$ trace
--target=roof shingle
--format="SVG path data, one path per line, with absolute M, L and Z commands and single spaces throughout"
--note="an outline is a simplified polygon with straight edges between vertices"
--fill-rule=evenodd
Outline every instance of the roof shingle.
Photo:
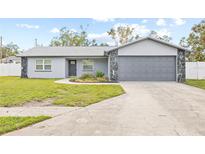
M 17 56 L 22 57 L 32 57 L 49 56 L 59 57 L 70 56 L 104 56 L 104 52 L 114 47 L 103 47 L 99 46 L 97 47 L 36 47 L 31 49 L 27 51 L 17 55 Z

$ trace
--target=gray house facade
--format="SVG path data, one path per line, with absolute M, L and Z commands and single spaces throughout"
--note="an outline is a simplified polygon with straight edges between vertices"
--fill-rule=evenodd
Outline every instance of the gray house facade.
M 107 56 L 104 55 L 104 51 L 110 49 L 109 47 L 36 47 L 38 48 L 33 48 L 24 53 L 20 54 L 22 61 L 22 71 L 21 76 L 23 77 L 34 78 L 67 78 L 73 76 L 81 76 L 82 74 L 89 73 L 95 74 L 98 70 L 99 71 L 103 72 L 107 77 L 108 75 L 108 60 Z
M 98 71 L 103 72 L 110 80 L 115 81 L 170 81 L 185 82 L 185 52 L 187 49 L 159 40 L 149 37 L 145 37 L 147 38 L 142 38 L 135 41 L 119 47 L 43 47 L 33 48 L 17 56 L 21 57 L 22 65 L 22 70 L 21 77 L 32 78 L 65 78 L 73 76 L 79 77 L 83 74 L 88 73 L 94 74 Z

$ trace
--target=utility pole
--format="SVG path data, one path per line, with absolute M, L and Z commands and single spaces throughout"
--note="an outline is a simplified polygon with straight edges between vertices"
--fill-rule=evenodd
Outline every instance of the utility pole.
M 35 47 L 39 46 L 38 45 L 38 41 L 39 40 L 35 39 Z

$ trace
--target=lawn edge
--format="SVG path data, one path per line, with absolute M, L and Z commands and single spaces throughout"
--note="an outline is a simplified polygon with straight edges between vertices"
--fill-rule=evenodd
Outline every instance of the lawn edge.
M 19 130 L 26 127 L 31 126 L 35 124 L 39 123 L 52 118 L 51 116 L 41 115 L 39 116 L 0 116 L 1 117 L 29 117 L 27 118 L 31 117 L 34 118 L 34 117 L 38 118 L 36 117 L 41 117 L 43 118 L 35 121 L 34 121 L 31 123 L 24 124 L 16 128 L 12 128 L 7 130 L 8 131 L 2 132 L 0 132 L 0 136 L 4 135 L 11 132 Z

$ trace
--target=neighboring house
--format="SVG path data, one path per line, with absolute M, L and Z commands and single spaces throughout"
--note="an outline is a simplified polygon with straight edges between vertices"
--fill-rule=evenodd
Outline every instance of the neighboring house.
M 13 63 L 17 64 L 21 63 L 21 58 L 19 57 L 14 56 L 11 56 L 4 58 L 0 60 L 1 63 Z
M 72 76 L 80 76 L 85 73 L 91 73 L 95 74 L 97 70 L 104 73 L 110 80 L 115 81 L 174 81 L 183 82 L 185 79 L 185 53 L 186 49 L 166 42 L 149 37 L 145 37 L 147 38 L 142 38 L 135 41 L 119 47 L 42 47 L 34 48 L 28 51 L 18 55 L 22 58 L 22 71 L 21 76 L 31 78 L 66 78 Z

